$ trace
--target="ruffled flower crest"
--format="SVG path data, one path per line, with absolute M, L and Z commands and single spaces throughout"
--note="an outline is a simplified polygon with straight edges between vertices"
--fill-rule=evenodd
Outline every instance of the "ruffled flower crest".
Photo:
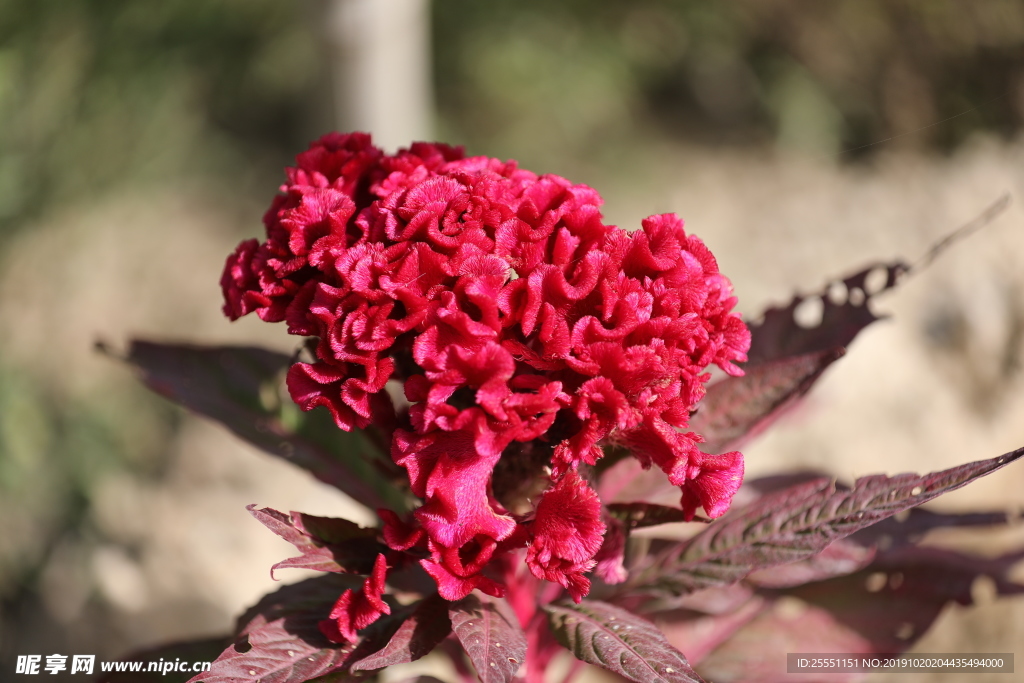
M 598 192 L 554 175 L 538 175 L 487 157 L 464 158 L 462 149 L 420 142 L 391 156 L 381 153 L 365 134 L 326 135 L 300 155 L 265 218 L 266 241 L 244 241 L 228 259 L 222 279 L 226 315 L 233 319 L 254 312 L 266 321 L 287 321 L 290 333 L 316 338 L 314 361 L 294 363 L 287 376 L 288 391 L 303 410 L 326 406 L 341 430 L 379 426 L 391 439 L 391 458 L 408 472 L 410 491 L 424 502 L 408 521 L 382 510 L 383 538 L 393 552 L 417 552 L 443 598 L 456 601 L 475 589 L 499 596 L 505 588 L 492 569 L 498 559 L 525 547 L 526 564 L 536 577 L 559 584 L 578 602 L 589 590 L 588 571 L 610 581 L 622 580 L 622 530 L 606 514 L 586 479 L 586 468 L 597 463 L 608 443 L 628 446 L 644 466 L 657 465 L 680 490 L 682 510 L 691 519 L 701 507 L 711 518 L 724 514 L 743 476 L 741 454 L 706 455 L 697 448 L 700 436 L 686 431 L 690 410 L 702 398 L 709 364 L 738 375 L 751 339 L 734 309 L 735 299 L 711 252 L 672 214 L 651 216 L 632 234 L 603 222 Z M 346 591 L 324 632 L 345 640 L 388 610 L 380 597 L 387 574 L 382 555 L 361 592 Z M 401 382 L 410 407 L 397 412 L 385 387 L 392 379 Z M 508 493 L 527 489 L 521 479 L 541 487 L 526 499 Z

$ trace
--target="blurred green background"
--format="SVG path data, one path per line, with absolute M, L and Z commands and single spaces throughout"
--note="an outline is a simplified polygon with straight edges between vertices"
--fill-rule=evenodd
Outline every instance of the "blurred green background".
M 258 234 L 260 216 L 292 156 L 340 119 L 330 85 L 336 57 L 325 46 L 321 25 L 331 2 L 265 0 L 1 0 L 0 7 L 0 456 L 0 665 L 23 653 L 91 652 L 110 657 L 164 638 L 214 634 L 227 628 L 231 611 L 260 594 L 268 565 L 288 551 L 246 518 L 241 506 L 251 501 L 338 515 L 331 492 L 315 492 L 300 474 L 282 484 L 274 464 L 144 392 L 126 371 L 90 350 L 101 336 L 119 346 L 131 334 L 214 341 L 260 342 L 288 349 L 293 342 L 250 322 L 231 327 L 219 317 L 217 279 L 223 258 L 238 239 Z M 972 217 L 1002 191 L 1022 191 L 1020 126 L 1024 120 L 1024 4 L 1017 0 L 748 0 L 520 1 L 432 0 L 429 13 L 435 136 L 479 154 L 519 159 L 525 167 L 593 184 L 606 195 L 609 217 L 624 224 L 656 211 L 678 209 L 716 249 L 750 310 L 871 257 L 924 251 L 929 239 Z M 1021 343 L 1018 262 L 1020 213 L 991 252 L 966 252 L 978 269 L 997 275 L 931 282 L 910 317 L 907 347 L 950 393 L 950 413 L 976 415 L 954 439 L 994 448 L 1024 435 L 989 398 L 1020 395 L 1016 374 Z M 832 461 L 813 463 L 801 449 L 787 464 L 812 464 L 860 474 L 820 437 Z M 949 463 L 993 456 L 950 449 Z M 877 230 L 860 227 L 857 214 L 872 216 Z M 210 574 L 178 568 L 191 562 Z
M 474 153 L 513 156 L 538 169 L 571 160 L 615 169 L 622 155 L 675 142 L 734 147 L 785 145 L 824 155 L 840 153 L 842 162 L 869 160 L 877 142 L 900 135 L 898 145 L 950 152 L 978 130 L 1013 137 L 1024 119 L 1024 8 L 1016 0 L 848 0 L 844 1 L 742 0 L 726 3 L 667 0 L 623 3 L 582 0 L 479 3 L 472 0 L 432 1 L 434 78 L 440 137 L 468 146 Z M 330 96 L 323 93 L 325 65 L 314 31 L 319 4 L 257 0 L 170 0 L 156 4 L 125 0 L 5 0 L 0 7 L 0 220 L 11 231 L 61 205 L 114 191 L 129 184 L 175 181 L 228 182 L 232 194 L 262 189 L 308 140 L 330 124 Z

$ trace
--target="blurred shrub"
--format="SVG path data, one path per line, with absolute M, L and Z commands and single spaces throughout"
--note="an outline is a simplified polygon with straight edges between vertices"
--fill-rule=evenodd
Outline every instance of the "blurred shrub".
M 315 103 L 307 95 L 319 72 L 317 56 L 299 3 L 270 0 L 162 0 L 156 3 L 137 0 L 3 0 L 0 4 L 0 226 L 16 225 L 55 203 L 82 198 L 124 181 L 161 181 L 172 175 L 206 180 L 217 175 L 247 176 L 263 165 L 274 172 L 311 134 L 301 125 Z M 271 163 L 258 163 L 269 154 Z
M 690 0 L 480 2 L 476 0 L 433 0 L 436 85 L 443 137 L 468 144 L 476 152 L 519 157 L 528 165 L 562 157 L 614 164 L 627 148 L 674 139 L 733 145 L 777 143 L 821 153 L 857 148 L 898 135 L 898 144 L 951 149 L 979 128 L 1009 136 L 1024 120 L 1024 7 L 1018 0 L 737 0 L 725 4 Z M 15 225 L 57 203 L 88 196 L 125 181 L 161 181 L 169 177 L 232 178 L 232 188 L 256 179 L 264 187 L 297 149 L 331 123 L 323 57 L 313 30 L 322 20 L 325 0 L 76 0 L 0 0 L 0 228 Z
M 529 148 L 533 154 L 599 157 L 611 146 L 640 138 L 637 132 L 715 144 L 783 143 L 819 154 L 859 148 L 861 156 L 873 150 L 862 147 L 898 135 L 899 144 L 950 150 L 978 129 L 1010 136 L 1024 119 L 1024 4 L 1014 0 L 831 0 L 737 0 L 723 4 L 692 0 L 638 0 L 628 3 L 582 0 L 481 3 L 473 0 L 434 0 L 438 99 L 448 126 L 480 150 Z
M 126 471 L 142 479 L 159 477 L 166 457 L 153 457 L 154 452 L 162 455 L 170 426 L 181 417 L 178 412 L 141 390 L 111 394 L 105 401 L 85 402 L 59 397 L 26 373 L 0 364 L 0 517 L 11 522 L 9 531 L 0 542 L 0 599 L 22 571 L 33 571 L 62 531 L 90 535 L 89 507 L 100 480 L 114 472 Z

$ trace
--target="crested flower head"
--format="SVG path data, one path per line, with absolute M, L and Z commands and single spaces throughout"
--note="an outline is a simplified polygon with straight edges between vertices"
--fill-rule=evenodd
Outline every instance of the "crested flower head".
M 657 465 L 681 491 L 681 506 L 688 519 L 701 507 L 712 518 L 725 513 L 743 475 L 740 454 L 706 455 L 697 449 L 701 437 L 686 431 L 689 415 L 703 394 L 710 364 L 739 375 L 751 337 L 734 309 L 735 299 L 712 254 L 673 214 L 651 216 L 633 233 L 604 223 L 597 191 L 553 175 L 538 175 L 492 158 L 463 156 L 461 149 L 421 142 L 392 156 L 381 153 L 364 134 L 331 134 L 300 155 L 265 218 L 267 240 L 243 242 L 227 262 L 222 280 L 226 314 L 233 319 L 254 311 L 266 321 L 287 321 L 290 333 L 315 338 L 315 359 L 294 363 L 286 378 L 291 395 L 304 410 L 324 405 L 342 430 L 375 426 L 391 436 L 391 457 L 408 472 L 410 491 L 423 501 L 410 523 L 386 512 L 384 537 L 395 552 L 417 547 L 443 598 L 456 601 L 476 588 L 498 596 L 504 588 L 487 566 L 525 546 L 527 567 L 537 578 L 561 584 L 577 602 L 585 594 L 606 532 L 601 503 L 586 477 L 609 443 L 629 448 L 644 466 Z M 348 637 L 374 609 L 380 569 L 375 585 L 337 607 L 341 635 Z M 400 382 L 409 405 L 397 410 L 385 387 L 392 379 Z

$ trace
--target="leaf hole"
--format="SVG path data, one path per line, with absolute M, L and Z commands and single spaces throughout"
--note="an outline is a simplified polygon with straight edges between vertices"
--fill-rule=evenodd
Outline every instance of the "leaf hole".
M 260 404 L 266 412 L 276 412 L 280 407 L 281 399 L 277 382 L 265 381 L 258 386 L 258 396 Z
M 819 296 L 813 296 L 804 299 L 797 305 L 793 312 L 794 321 L 798 326 L 809 329 L 818 327 L 822 323 L 824 312 L 824 302 Z
M 871 593 L 876 593 L 882 590 L 886 585 L 888 581 L 887 575 L 883 572 L 874 572 L 867 577 L 865 581 L 865 589 Z
M 921 494 L 923 490 L 921 486 L 915 486 L 911 491 L 911 496 L 916 496 Z
M 1013 525 L 1020 524 L 1024 519 L 1024 509 L 1014 506 L 1012 506 L 1006 510 L 1007 520 L 1008 524 Z
M 774 607 L 775 614 L 781 619 L 789 621 L 795 620 L 801 617 L 807 609 L 807 605 L 804 601 L 792 596 L 782 596 L 776 600 Z
M 840 306 L 846 302 L 848 297 L 848 293 L 847 286 L 842 282 L 833 282 L 828 286 L 826 294 L 829 302 L 837 306 Z
M 864 290 L 858 287 L 850 288 L 848 300 L 850 304 L 856 307 L 862 306 L 866 300 L 867 296 L 864 291 Z
M 971 598 L 976 605 L 987 605 L 993 603 L 996 599 L 998 595 L 998 589 L 996 583 L 990 576 L 980 575 L 972 582 L 970 589 Z
M 508 660 L 509 663 L 514 664 L 518 664 L 518 660 L 512 657 L 509 657 Z
M 889 269 L 884 266 L 878 266 L 870 271 L 865 277 L 863 281 L 864 288 L 868 294 L 873 295 L 877 294 L 886 288 L 889 280 Z

